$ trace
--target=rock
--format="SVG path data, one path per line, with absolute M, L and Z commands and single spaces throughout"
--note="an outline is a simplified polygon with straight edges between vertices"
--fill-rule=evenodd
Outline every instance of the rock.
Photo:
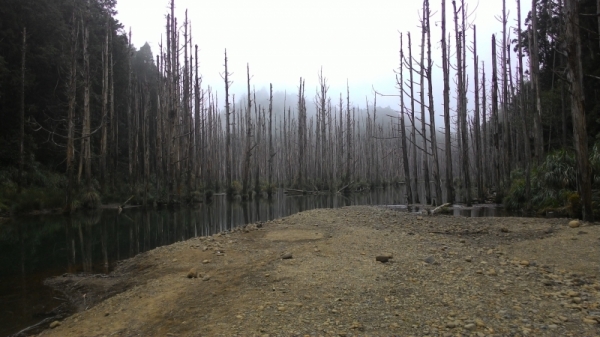
M 426 258 L 425 257 L 424 262 L 425 262 L 429 264 L 434 264 L 436 262 L 434 257 L 432 256 L 430 256 Z
M 53 329 L 61 325 L 62 324 L 58 321 L 54 321 L 48 326 L 52 329 Z
M 287 309 L 285 307 L 281 306 L 282 307 L 278 307 L 277 310 L 280 311 L 284 311 Z
M 476 319 L 475 322 L 475 324 L 479 327 L 485 327 L 485 325 L 484 321 L 480 319 Z
M 423 217 L 421 216 L 417 216 L 417 218 L 415 219 L 419 220 L 423 220 Z
M 590 324 L 598 324 L 598 321 L 594 320 L 596 319 L 584 318 L 583 321 L 583 323 Z
M 567 296 L 572 297 L 576 297 L 580 296 L 580 293 L 572 290 L 570 290 L 567 292 Z
M 523 260 L 519 262 L 520 265 L 525 266 L 529 266 L 530 264 L 530 262 L 526 260 Z
M 582 303 L 582 299 L 579 297 L 573 297 L 572 300 L 572 302 L 576 304 L 580 304 Z
M 378 261 L 384 263 L 388 262 L 390 258 L 389 256 L 381 255 L 375 257 L 376 261 Z
M 466 262 L 472 262 L 472 257 L 471 256 L 467 256 L 465 259 Z
M 570 221 L 568 225 L 569 225 L 570 228 L 576 228 L 580 227 L 581 223 L 580 224 L 579 220 L 574 220 Z
M 203 260 L 202 262 L 203 264 L 207 264 L 210 263 L 210 260 Z
M 504 233 L 509 233 L 510 231 L 508 228 L 504 227 L 503 227 L 499 230 Z
M 446 328 L 451 328 L 449 329 L 455 328 L 457 327 L 457 323 L 455 322 L 449 322 L 446 324 Z
M 475 324 L 471 323 L 467 324 L 464 327 L 465 329 L 470 330 L 474 329 L 476 326 Z
M 285 253 L 281 255 L 281 259 L 292 259 L 293 257 L 294 256 L 290 253 Z
M 187 275 L 187 278 L 196 278 L 198 277 L 198 273 L 196 268 L 191 268 Z
M 206 276 L 202 277 L 202 281 L 209 281 L 211 278 L 212 277 L 208 275 L 204 275 Z
M 497 276 L 497 272 L 493 269 L 490 269 L 487 274 L 490 276 Z

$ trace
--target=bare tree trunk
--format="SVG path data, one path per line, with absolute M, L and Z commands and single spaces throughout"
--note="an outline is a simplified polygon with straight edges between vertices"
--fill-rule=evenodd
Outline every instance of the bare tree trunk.
M 474 70 L 474 82 L 475 98 L 474 131 L 475 135 L 474 139 L 475 147 L 475 158 L 477 177 L 476 175 L 477 189 L 479 202 L 483 202 L 484 198 L 482 159 L 480 127 L 480 116 L 479 93 L 479 78 L 478 74 L 479 70 L 478 64 L 477 45 L 476 26 L 473 26 L 473 48 Z
M 251 114 L 252 104 L 250 88 L 250 83 L 249 66 L 247 63 L 247 97 L 246 120 L 246 140 L 245 138 L 246 147 L 244 155 L 243 173 L 242 182 L 243 187 L 242 194 L 242 199 L 250 199 L 249 191 L 249 187 L 250 161 L 252 155 L 252 151 L 253 147 L 251 143 L 252 135 L 252 131 Z
M 519 42 L 518 47 L 519 81 L 518 79 L 519 87 L 519 101 L 520 107 L 519 107 L 522 126 L 524 153 L 525 158 L 524 159 L 526 174 L 526 196 L 527 204 L 526 208 L 529 209 L 531 197 L 531 152 L 527 118 L 527 113 L 528 109 L 526 109 L 525 98 L 523 59 L 522 43 Z M 518 28 L 517 30 L 518 34 L 518 41 L 524 41 L 523 40 L 521 34 L 521 11 L 520 0 L 517 0 Z
M 20 194 L 22 190 L 23 185 L 24 155 L 25 121 L 25 82 L 26 60 L 27 39 L 26 38 L 26 27 L 23 27 L 22 38 L 21 81 L 21 90 L 20 105 L 19 146 L 19 163 L 18 186 L 18 193 Z
M 109 153 L 111 169 L 111 186 L 114 191 L 115 181 L 117 176 L 118 154 L 118 117 L 115 112 L 114 85 L 114 63 L 113 58 L 112 35 L 112 31 L 109 36 L 109 101 L 110 135 L 111 140 L 109 144 L 113 147 L 109 149 Z
M 420 79 L 420 97 L 421 119 L 422 152 L 422 159 L 423 173 L 425 192 L 425 204 L 431 204 L 431 188 L 429 172 L 428 156 L 426 149 L 428 148 L 427 143 L 425 109 L 425 87 L 424 83 L 425 71 L 425 49 L 426 29 L 428 29 L 426 21 L 429 13 L 427 13 L 425 4 L 424 4 L 422 21 L 421 52 L 419 75 Z
M 502 159 L 503 163 L 503 175 L 502 179 L 505 185 L 509 183 L 510 179 L 511 163 L 511 158 L 510 154 L 511 148 L 510 136 L 511 136 L 509 115 L 510 111 L 509 107 L 508 88 L 508 77 L 510 65 L 507 56 L 507 48 L 508 44 L 507 37 L 507 30 L 506 26 L 507 22 L 506 11 L 506 0 L 503 0 L 503 7 L 502 22 L 503 26 L 502 47 L 502 85 L 503 83 L 502 92 L 502 117 L 503 121 L 502 125 L 503 147 Z
M 433 96 L 432 71 L 433 63 L 431 55 L 431 28 L 430 21 L 431 15 L 429 3 L 429 0 L 425 0 L 426 8 L 426 13 L 425 17 L 427 21 L 426 31 L 427 37 L 427 71 L 428 93 L 428 97 L 430 125 L 431 149 L 433 157 L 433 178 L 435 186 L 436 198 L 435 206 L 443 204 L 438 154 L 437 133 L 435 120 L 434 101 Z
M 67 135 L 66 163 L 67 179 L 66 204 L 65 211 L 69 214 L 72 210 L 74 179 L 74 158 L 75 154 L 74 143 L 74 128 L 75 130 L 74 120 L 76 99 L 77 77 L 77 57 L 78 35 L 79 32 L 77 23 L 75 17 L 75 12 L 74 10 L 72 18 L 70 53 L 71 58 L 69 72 L 68 97 Z
M 536 161 L 540 163 L 543 156 L 543 135 L 541 113 L 541 104 L 539 78 L 539 60 L 538 55 L 539 51 L 538 44 L 537 19 L 537 0 L 532 0 L 531 19 L 531 34 L 532 48 L 530 52 L 531 62 L 531 81 L 532 91 L 535 98 L 534 115 L 534 142 Z
M 132 192 L 134 188 L 133 169 L 134 162 L 133 157 L 133 115 L 132 111 L 131 102 L 133 96 L 132 83 L 132 77 L 131 54 L 132 50 L 131 37 L 131 28 L 129 31 L 128 48 L 127 53 L 128 57 L 128 76 L 127 99 L 127 116 L 128 148 L 128 163 L 129 183 Z
M 583 207 L 582 214 L 585 221 L 593 222 L 594 218 L 592 206 L 591 177 L 591 171 L 588 154 L 588 139 L 586 127 L 586 120 L 584 102 L 583 73 L 581 59 L 581 39 L 579 29 L 579 0 L 565 0 L 565 6 L 564 6 L 566 30 L 565 36 L 567 59 L 567 77 L 570 85 L 572 118 L 573 124 L 574 140 L 574 144 L 576 151 L 579 193 Z
M 409 31 L 408 36 L 409 60 L 409 65 L 410 77 L 409 75 L 410 86 L 411 108 L 410 115 L 412 127 L 412 132 L 411 136 L 412 140 L 412 162 L 414 177 L 413 176 L 415 192 L 414 199 L 415 203 L 419 204 L 419 187 L 418 183 L 417 160 L 416 131 L 416 123 L 414 113 L 415 108 L 414 87 L 413 74 L 412 53 L 412 49 L 411 36 Z
M 414 201 L 411 184 L 411 176 L 409 167 L 408 154 L 408 149 L 406 137 L 405 116 L 404 91 L 403 88 L 404 81 L 403 74 L 404 63 L 403 44 L 403 36 L 401 32 L 400 37 L 400 61 L 399 78 L 397 78 L 397 82 L 398 88 L 400 92 L 400 132 L 402 151 L 403 161 L 403 165 L 405 177 L 405 184 L 407 199 L 407 204 L 414 204 Z
M 482 168 L 484 172 L 483 177 L 484 185 L 487 187 L 491 179 L 489 157 L 490 159 L 489 146 L 488 128 L 487 117 L 487 97 L 486 88 L 487 86 L 485 72 L 485 65 L 482 61 L 482 114 L 483 122 L 482 120 L 483 142 L 483 166 Z
M 108 132 L 107 118 L 108 112 L 109 79 L 109 55 L 108 51 L 109 39 L 109 19 L 107 15 L 106 25 L 105 29 L 106 29 L 105 39 L 103 48 L 102 61 L 103 74 L 102 81 L 102 104 L 101 121 L 100 119 L 101 127 L 100 165 L 100 182 L 101 190 L 105 192 L 107 176 L 107 166 Z
M 203 163 L 203 158 L 200 154 L 202 149 L 201 138 L 201 126 L 200 128 L 201 121 L 200 110 L 202 109 L 202 105 L 201 101 L 202 95 L 200 84 L 198 64 L 198 46 L 196 43 L 195 48 L 195 68 L 194 91 L 195 92 L 194 99 L 194 151 L 193 151 L 195 167 L 194 168 L 195 184 L 194 188 L 198 190 Z
M 271 199 L 273 190 L 273 160 L 276 154 L 276 153 L 273 147 L 273 139 L 272 135 L 273 131 L 272 127 L 273 93 L 273 87 L 271 82 L 270 86 L 269 107 L 269 147 L 268 170 L 268 198 Z
M 225 48 L 225 71 L 224 75 L 225 87 L 225 96 L 226 130 L 226 188 L 231 196 L 232 178 L 232 171 L 231 142 L 230 119 L 229 93 L 229 88 L 231 83 L 229 80 L 229 76 L 227 62 L 227 54 Z
M 89 31 L 87 27 L 84 27 L 83 45 L 84 73 L 84 80 L 83 87 L 84 85 L 83 114 L 83 121 L 81 147 L 81 158 L 79 170 L 79 181 L 81 178 L 82 170 L 84 170 L 85 176 L 86 187 L 89 191 L 91 187 L 91 160 L 90 137 L 90 74 L 88 45 L 89 37 Z
M 456 4 L 453 0 L 455 24 L 457 56 L 458 82 L 459 102 L 458 106 L 459 106 L 458 112 L 461 130 L 462 152 L 463 182 L 466 194 L 465 197 L 467 206 L 471 206 L 472 203 L 469 168 L 468 141 L 466 95 L 466 83 L 464 82 L 463 63 L 463 57 L 462 44 L 459 31 L 458 22 L 458 13 L 456 10 Z
M 493 145 L 495 150 L 493 154 L 493 158 L 494 172 L 495 173 L 494 180 L 496 192 L 500 192 L 500 186 L 499 157 L 499 153 L 498 116 L 498 86 L 497 69 L 497 65 L 496 42 L 495 35 L 492 35 L 492 116 L 493 138 Z
M 150 165 L 149 161 L 150 151 L 149 147 L 150 145 L 149 123 L 150 101 L 150 96 L 146 80 L 144 78 L 143 85 L 142 97 L 143 101 L 142 102 L 143 106 L 141 110 L 142 116 L 142 136 L 144 144 L 144 194 L 143 205 L 147 207 L 147 200 L 150 170 Z
M 346 115 L 347 119 L 346 126 L 346 140 L 347 138 L 346 145 L 347 150 L 346 153 L 347 157 L 346 166 L 346 184 L 350 184 L 352 181 L 351 173 L 352 174 L 351 168 L 352 162 L 352 152 L 351 148 L 352 144 L 352 131 L 350 111 L 349 100 L 349 85 L 347 80 L 347 98 Z
M 443 91 L 444 109 L 445 142 L 446 184 L 447 202 L 452 204 L 454 201 L 454 188 L 453 184 L 452 161 L 451 133 L 450 116 L 450 87 L 449 83 L 450 75 L 449 58 L 446 40 L 446 1 L 442 0 L 442 38 L 441 42 L 442 54 L 443 76 L 444 87 Z
M 296 181 L 298 189 L 304 189 L 305 170 L 306 134 L 306 112 L 305 108 L 304 87 L 304 80 L 300 78 L 299 90 L 298 99 L 298 172 Z

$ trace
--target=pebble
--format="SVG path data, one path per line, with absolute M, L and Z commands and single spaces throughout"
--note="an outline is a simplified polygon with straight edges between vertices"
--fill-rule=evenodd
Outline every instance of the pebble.
M 424 262 L 425 262 L 429 264 L 434 264 L 435 262 L 435 258 L 432 256 L 430 256 L 426 258 L 425 257 Z
M 572 228 L 576 228 L 580 227 L 581 223 L 580 224 L 579 220 L 573 220 L 571 221 L 570 221 L 568 225 Z
M 210 263 L 210 260 L 203 260 L 202 262 L 203 264 L 207 264 Z
M 198 277 L 198 273 L 196 268 L 191 268 L 187 275 L 187 278 L 196 278 Z
M 49 327 L 53 329 L 61 325 L 62 324 L 58 321 L 53 321 L 50 325 Z
M 447 328 L 452 328 L 450 329 L 457 327 L 457 323 L 455 322 L 448 322 L 446 325 Z
M 290 253 L 285 253 L 281 255 L 281 259 L 292 259 L 293 257 L 294 256 Z

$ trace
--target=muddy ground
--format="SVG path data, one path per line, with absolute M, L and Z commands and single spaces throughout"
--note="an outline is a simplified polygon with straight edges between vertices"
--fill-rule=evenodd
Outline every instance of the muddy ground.
M 381 208 L 356 206 L 337 209 L 312 210 L 274 221 L 251 225 L 233 232 L 197 238 L 152 250 L 121 263 L 111 275 L 81 276 L 67 275 L 48 280 L 48 284 L 65 292 L 80 311 L 42 332 L 39 336 L 389 336 L 600 336 L 600 226 L 570 227 L 567 219 L 499 218 L 471 218 L 418 215 Z

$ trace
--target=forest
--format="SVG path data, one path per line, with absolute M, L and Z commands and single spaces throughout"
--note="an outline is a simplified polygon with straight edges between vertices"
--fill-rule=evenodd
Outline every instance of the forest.
M 267 88 L 255 90 L 250 63 L 245 74 L 235 74 L 235 82 L 244 82 L 247 90 L 240 98 L 231 93 L 232 75 L 228 68 L 227 50 L 223 51 L 222 85 L 205 85 L 189 18 L 175 17 L 174 0 L 165 16 L 163 39 L 155 55 L 148 44 L 137 48 L 131 44 L 131 34 L 115 17 L 116 0 L 2 0 L 0 19 L 0 213 L 13 214 L 58 207 L 68 214 L 80 208 L 96 208 L 102 203 L 122 203 L 126 200 L 145 206 L 176 205 L 209 201 L 217 192 L 243 200 L 272 197 L 278 187 L 294 193 L 359 193 L 368 189 L 404 187 L 409 204 L 477 203 L 497 202 L 510 209 L 563 214 L 592 221 L 600 210 L 600 101 L 600 0 L 531 0 L 532 10 L 521 18 L 521 0 L 515 0 L 518 11 L 509 21 L 505 0 L 498 16 L 502 33 L 487 37 L 492 51 L 491 64 L 480 63 L 476 35 L 466 0 L 423 2 L 420 26 L 413 32 L 399 32 L 398 48 L 397 87 L 384 90 L 397 93 L 398 105 L 393 108 L 376 106 L 381 93 L 375 91 L 359 105 L 349 86 L 345 92 L 330 92 L 326 72 L 320 70 L 318 88 L 306 88 L 304 78 L 299 78 L 296 92 L 282 92 L 274 82 Z M 443 72 L 443 97 L 434 97 L 433 73 Z M 441 41 L 432 41 L 432 30 L 439 30 Z M 432 49 L 440 47 L 441 59 L 434 59 Z M 443 123 L 436 124 L 436 116 L 443 116 Z

